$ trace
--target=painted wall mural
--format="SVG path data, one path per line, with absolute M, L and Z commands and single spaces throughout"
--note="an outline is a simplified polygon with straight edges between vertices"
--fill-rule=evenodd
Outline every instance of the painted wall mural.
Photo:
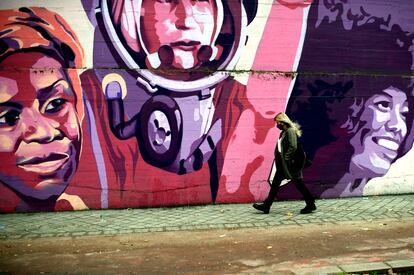
M 302 145 L 314 164 L 304 172 L 305 182 L 316 197 L 324 198 L 414 192 L 413 153 L 413 77 L 414 7 L 405 1 L 319 0 L 248 0 L 82 0 L 66 3 L 57 0 L 31 1 L 18 0 L 0 3 L 0 212 L 54 211 L 261 201 L 269 191 L 268 179 L 272 169 L 274 146 L 280 133 L 273 120 L 276 113 L 284 110 L 303 127 Z M 279 199 L 294 199 L 300 196 L 292 184 L 281 187 Z

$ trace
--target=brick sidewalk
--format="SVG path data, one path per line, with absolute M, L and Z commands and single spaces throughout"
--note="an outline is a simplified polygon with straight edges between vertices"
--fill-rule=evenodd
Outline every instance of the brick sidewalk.
M 315 213 L 307 215 L 299 215 L 299 211 L 304 205 L 304 201 L 284 201 L 274 203 L 269 215 L 262 214 L 252 208 L 251 204 L 230 204 L 160 208 L 109 210 L 97 210 L 66 212 L 18 214 L 0 214 L 0 239 L 6 239 L 98 235 L 112 235 L 147 232 L 164 232 L 168 231 L 247 228 L 284 225 L 330 224 L 358 221 L 389 220 L 414 220 L 414 194 L 403 195 L 317 200 L 318 209 Z

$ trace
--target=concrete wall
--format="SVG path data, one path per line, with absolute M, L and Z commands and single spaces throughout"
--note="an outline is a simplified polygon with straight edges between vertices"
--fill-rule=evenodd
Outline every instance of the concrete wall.
M 272 119 L 279 112 L 285 112 L 302 126 L 303 135 L 299 140 L 314 165 L 304 170 L 305 183 L 316 197 L 325 198 L 414 192 L 413 151 L 413 52 L 414 9 L 408 1 L 318 1 L 285 0 L 233 1 L 140 1 L 136 0 L 26 1 L 0 2 L 0 210 L 4 212 L 25 211 L 49 211 L 156 206 L 259 201 L 265 198 L 269 190 L 269 174 L 274 173 L 274 148 L 280 133 Z M 279 196 L 282 200 L 301 198 L 293 185 L 282 185 Z

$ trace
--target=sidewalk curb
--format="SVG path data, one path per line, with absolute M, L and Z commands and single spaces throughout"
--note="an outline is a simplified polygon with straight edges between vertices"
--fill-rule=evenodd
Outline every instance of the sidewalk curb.
M 385 262 L 374 262 L 366 263 L 348 264 L 332 266 L 316 267 L 302 268 L 295 270 L 290 270 L 296 275 L 327 275 L 350 274 L 398 274 L 402 273 L 407 274 L 414 274 L 414 259 L 408 259 L 406 260 L 397 260 Z

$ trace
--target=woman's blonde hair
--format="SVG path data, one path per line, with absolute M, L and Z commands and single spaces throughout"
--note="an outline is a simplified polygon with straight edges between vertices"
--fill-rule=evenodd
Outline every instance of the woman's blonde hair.
M 301 126 L 297 123 L 292 121 L 285 113 L 281 112 L 277 114 L 274 119 L 276 121 L 286 123 L 290 127 L 294 129 L 298 137 L 299 137 L 302 135 Z

